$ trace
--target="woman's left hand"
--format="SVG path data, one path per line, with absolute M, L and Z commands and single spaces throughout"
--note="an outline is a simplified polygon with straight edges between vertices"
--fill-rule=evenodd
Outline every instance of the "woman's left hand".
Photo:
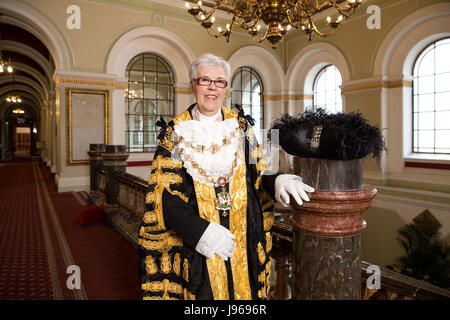
M 298 205 L 302 205 L 304 201 L 311 201 L 306 193 L 307 192 L 313 192 L 316 190 L 314 188 L 302 182 L 302 178 L 300 176 L 289 174 L 280 174 L 275 180 L 275 196 L 276 200 L 286 207 L 290 204 L 290 196 L 291 194 L 298 204 Z

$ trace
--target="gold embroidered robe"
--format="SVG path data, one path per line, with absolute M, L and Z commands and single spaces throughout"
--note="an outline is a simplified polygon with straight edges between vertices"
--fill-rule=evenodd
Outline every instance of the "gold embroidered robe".
M 246 136 L 242 145 L 246 163 L 239 166 L 227 185 L 232 201 L 232 208 L 225 218 L 215 207 L 215 200 L 218 189 L 194 181 L 186 171 L 181 160 L 171 157 L 177 142 L 173 137 L 173 126 L 183 121 L 192 120 L 191 107 L 168 123 L 156 150 L 151 169 L 148 192 L 146 196 L 146 210 L 139 231 L 139 249 L 141 292 L 143 299 L 165 300 L 170 299 L 214 299 L 223 300 L 234 299 L 239 300 L 266 299 L 270 288 L 272 238 L 270 232 L 273 222 L 273 200 L 275 175 L 262 175 L 267 169 L 267 163 L 262 154 L 262 150 L 245 118 L 230 109 L 222 107 L 223 119 L 236 118 Z M 236 237 L 236 249 L 233 257 L 226 262 L 216 255 L 213 259 L 208 259 L 194 249 L 197 243 L 210 221 L 225 225 Z

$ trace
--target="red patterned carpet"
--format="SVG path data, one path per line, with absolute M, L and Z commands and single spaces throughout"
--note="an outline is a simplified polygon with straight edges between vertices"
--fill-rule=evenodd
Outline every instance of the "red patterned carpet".
M 17 300 L 21 299 L 68 300 L 99 299 L 105 300 L 116 299 L 139 299 L 138 260 L 136 251 L 111 229 L 100 222 L 89 226 L 82 226 L 74 221 L 86 205 L 87 192 L 75 192 L 57 193 L 56 187 L 48 169 L 37 159 L 32 160 L 24 158 L 0 164 L 0 299 Z M 78 266 L 80 271 L 80 288 L 69 289 L 66 282 L 74 273 L 66 273 L 68 266 Z

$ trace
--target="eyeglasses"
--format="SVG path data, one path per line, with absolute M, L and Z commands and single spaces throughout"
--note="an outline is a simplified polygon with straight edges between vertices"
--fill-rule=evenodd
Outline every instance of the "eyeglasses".
M 198 85 L 203 86 L 210 86 L 214 81 L 214 83 L 217 88 L 226 88 L 228 84 L 229 83 L 225 80 L 224 79 L 212 80 L 208 78 L 204 77 L 200 77 L 200 78 L 193 79 Z

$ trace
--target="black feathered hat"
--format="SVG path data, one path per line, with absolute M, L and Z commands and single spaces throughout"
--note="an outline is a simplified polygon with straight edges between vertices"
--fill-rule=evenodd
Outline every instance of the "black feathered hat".
M 379 160 L 382 151 L 386 149 L 383 137 L 379 128 L 375 126 L 371 126 L 361 114 L 356 112 L 331 114 L 323 109 L 319 108 L 313 111 L 309 110 L 295 117 L 286 114 L 274 121 L 270 130 L 279 129 L 279 141 L 282 148 L 288 153 L 295 156 L 339 160 L 351 160 L 364 158 L 370 156 Z

